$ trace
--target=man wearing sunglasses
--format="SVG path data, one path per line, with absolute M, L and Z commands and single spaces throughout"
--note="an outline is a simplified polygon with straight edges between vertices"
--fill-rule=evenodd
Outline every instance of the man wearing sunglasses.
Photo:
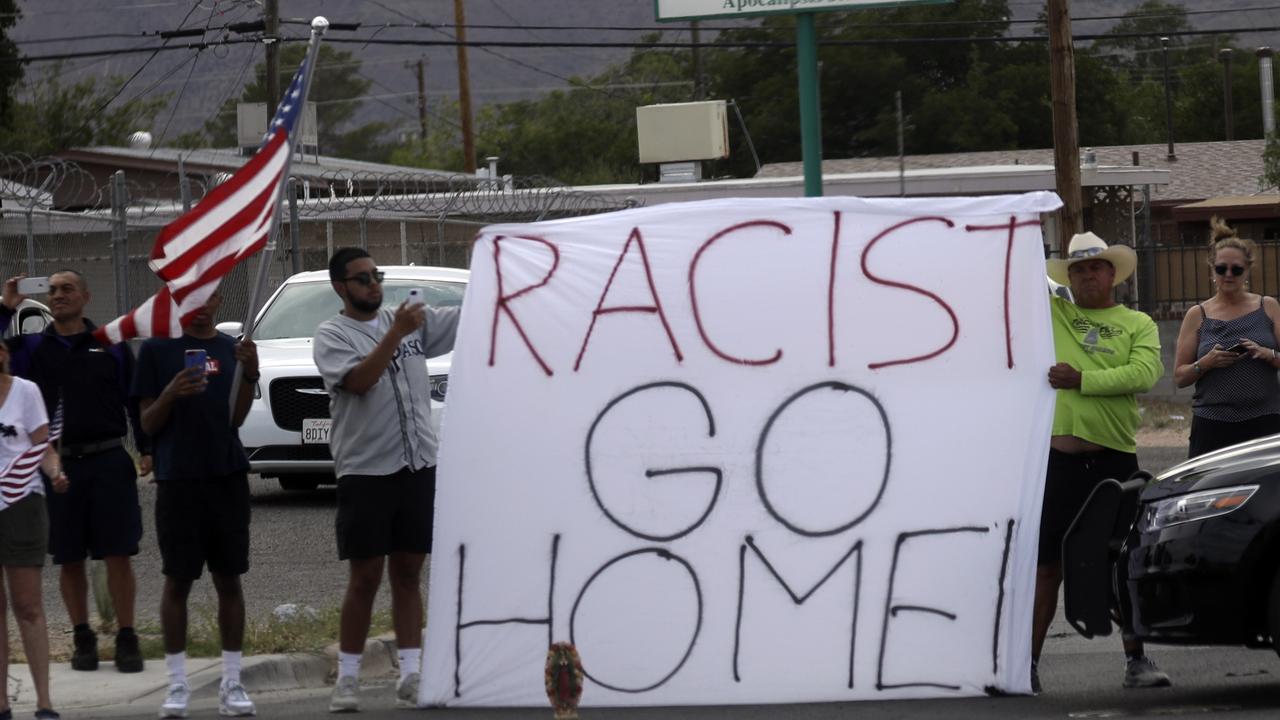
M 392 616 L 399 653 L 401 678 L 397 688 L 397 704 L 416 707 L 424 611 L 420 587 L 424 559 L 431 549 L 437 443 L 430 420 L 430 383 L 425 360 L 452 351 L 456 333 L 459 307 L 427 307 L 407 301 L 394 308 L 383 307 L 383 276 L 368 253 L 358 248 L 343 248 L 335 252 L 328 265 L 332 287 L 343 302 L 342 312 L 318 326 L 313 345 L 314 359 L 329 394 L 332 425 L 330 441 L 338 481 L 336 531 L 339 558 L 349 562 L 349 577 L 340 620 L 339 673 L 330 704 L 330 712 L 358 711 L 358 668 L 370 625 L 372 608 L 385 566 L 392 596 Z

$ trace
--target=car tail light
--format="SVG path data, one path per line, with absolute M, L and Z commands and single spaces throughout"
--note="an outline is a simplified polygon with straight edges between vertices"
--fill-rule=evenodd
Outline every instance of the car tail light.
M 1249 485 L 1194 493 L 1165 499 L 1147 505 L 1143 512 L 1141 526 L 1142 532 L 1152 532 L 1183 523 L 1198 521 L 1230 513 L 1245 505 L 1257 490 L 1259 485 Z

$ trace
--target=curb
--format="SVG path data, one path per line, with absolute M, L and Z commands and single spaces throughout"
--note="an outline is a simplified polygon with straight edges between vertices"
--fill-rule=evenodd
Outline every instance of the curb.
M 50 667 L 53 698 L 58 709 L 82 711 L 105 707 L 145 708 L 150 716 L 158 706 L 167 690 L 167 679 L 163 660 L 148 659 L 143 673 L 121 675 L 108 668 L 92 673 L 72 672 L 65 663 L 56 663 Z M 336 675 L 338 647 L 336 643 L 321 652 L 245 656 L 240 678 L 249 693 L 320 688 L 332 685 Z M 372 638 L 366 642 L 361 667 L 361 681 L 375 683 L 392 678 L 399 668 L 393 633 Z M 194 700 L 217 698 L 221 677 L 221 660 L 216 658 L 188 658 L 188 684 Z M 26 667 L 11 665 L 13 706 L 21 711 L 34 707 L 34 693 L 26 679 Z

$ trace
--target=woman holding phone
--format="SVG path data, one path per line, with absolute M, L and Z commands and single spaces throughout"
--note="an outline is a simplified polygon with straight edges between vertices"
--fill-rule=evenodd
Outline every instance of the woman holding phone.
M 58 718 L 50 701 L 48 638 L 42 596 L 41 574 L 47 550 L 48 523 L 41 469 L 50 478 L 54 492 L 65 492 L 68 482 L 50 440 L 50 427 L 42 396 L 34 383 L 9 375 L 9 346 L 0 342 L 0 567 L 4 571 L 0 576 L 0 678 L 8 678 L 9 653 L 6 605 L 11 603 L 36 693 L 36 718 Z M 0 720 L 12 718 L 8 691 L 0 696 Z
M 1280 305 L 1275 298 L 1249 292 L 1249 280 L 1257 245 L 1241 237 L 1216 215 L 1211 221 L 1209 266 L 1216 293 L 1210 298 L 1187 309 L 1177 338 L 1174 379 L 1178 388 L 1195 384 L 1189 457 L 1195 457 L 1223 447 L 1280 432 L 1280 380 L 1277 376 L 1280 360 L 1277 349 L 1280 344 Z

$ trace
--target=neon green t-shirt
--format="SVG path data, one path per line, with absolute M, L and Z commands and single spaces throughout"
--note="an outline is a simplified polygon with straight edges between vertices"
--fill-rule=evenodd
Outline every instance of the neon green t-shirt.
M 1108 448 L 1130 453 L 1136 452 L 1135 434 L 1139 421 L 1136 394 L 1150 389 L 1163 373 L 1158 330 L 1153 320 L 1146 314 L 1118 305 L 1103 309 L 1083 309 L 1061 297 L 1050 298 L 1056 360 L 1069 364 L 1082 373 L 1081 388 L 1057 391 L 1052 434 L 1075 436 Z

